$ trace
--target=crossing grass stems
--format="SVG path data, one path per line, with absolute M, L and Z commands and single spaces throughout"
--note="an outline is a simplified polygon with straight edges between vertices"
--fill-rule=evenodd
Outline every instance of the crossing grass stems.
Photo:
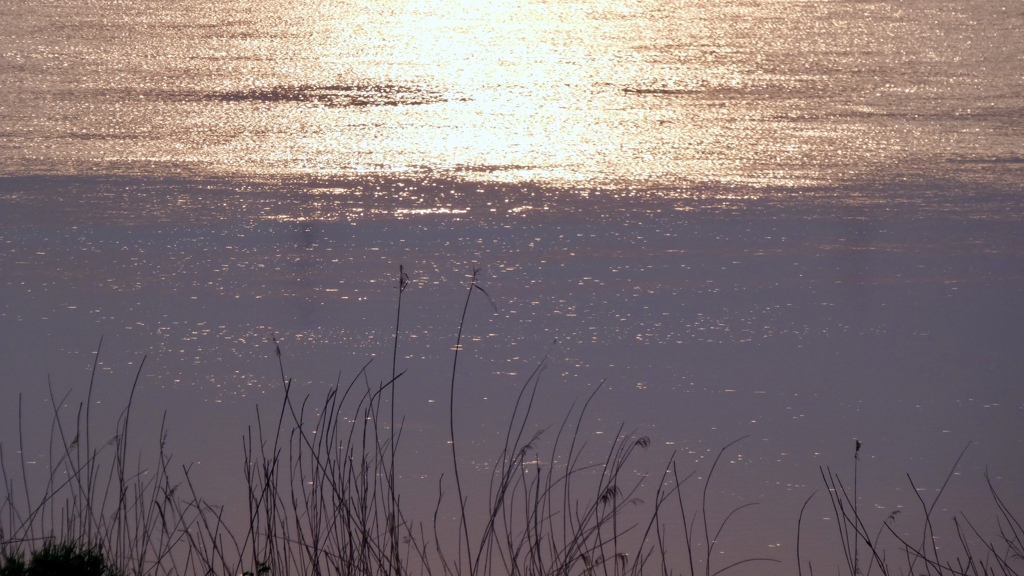
M 145 360 L 141 363 L 112 435 L 95 438 L 91 408 L 102 341 L 98 347 L 84 402 L 71 414 L 65 409 L 71 392 L 59 396 L 48 384 L 52 413 L 44 482 L 30 480 L 19 396 L 17 454 L 11 465 L 0 442 L 0 575 L 27 574 L 33 558 L 61 551 L 103 559 L 104 573 L 144 575 L 418 575 L 422 576 L 543 575 L 623 576 L 644 574 L 717 576 L 749 563 L 779 563 L 779 558 L 750 557 L 720 560 L 712 554 L 728 523 L 755 503 L 745 503 L 721 514 L 709 514 L 708 493 L 719 462 L 742 438 L 725 445 L 705 470 L 682 471 L 674 453 L 656 478 L 635 474 L 631 463 L 652 444 L 649 438 L 620 426 L 606 447 L 595 456 L 581 431 L 600 384 L 553 428 L 541 428 L 531 419 L 548 356 L 543 358 L 524 381 L 511 407 L 485 489 L 487 502 L 471 502 L 463 484 L 455 403 L 459 387 L 459 354 L 474 295 L 494 304 L 474 269 L 469 281 L 455 342 L 449 387 L 449 440 L 455 499 L 446 496 L 446 475 L 440 475 L 433 517 L 426 520 L 407 517 L 398 485 L 403 419 L 394 411 L 404 372 L 397 369 L 403 299 L 411 279 L 400 266 L 392 366 L 388 379 L 372 382 L 368 361 L 349 382 L 337 381 L 313 410 L 310 397 L 296 397 L 278 338 L 272 338 L 279 368 L 281 403 L 268 415 L 257 406 L 254 421 L 243 433 L 242 454 L 248 525 L 228 526 L 223 508 L 201 497 L 188 464 L 175 464 L 163 422 L 153 462 L 134 454 L 131 415 Z M 930 504 L 920 499 L 924 520 L 921 539 L 910 542 L 893 528 L 895 512 L 873 531 L 858 511 L 857 477 L 860 443 L 856 445 L 852 496 L 838 474 L 824 467 L 820 474 L 835 514 L 839 547 L 848 574 L 1017 575 L 1024 559 L 1024 529 L 989 481 L 999 532 L 988 539 L 964 513 L 956 517 L 955 529 L 960 548 L 954 556 L 939 554 L 931 518 L 941 491 Z M 812 493 L 796 518 L 798 575 L 815 569 L 801 560 L 800 539 L 804 513 Z M 696 504 L 687 503 L 682 487 L 702 479 Z M 669 550 L 685 550 L 682 562 L 673 564 Z M 457 521 L 453 545 L 444 519 Z M 886 556 L 887 541 L 900 553 Z

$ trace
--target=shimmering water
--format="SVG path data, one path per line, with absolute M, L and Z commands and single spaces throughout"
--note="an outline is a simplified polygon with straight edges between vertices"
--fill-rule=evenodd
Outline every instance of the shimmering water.
M 792 568 L 796 515 L 803 500 L 820 485 L 819 465 L 849 466 L 854 437 L 865 441 L 862 492 L 881 515 L 917 504 L 904 473 L 934 493 L 962 446 L 973 440 L 945 509 L 981 510 L 985 466 L 1007 497 L 1022 494 L 1024 218 L 1024 7 L 1018 2 L 861 1 L 545 2 L 153 2 L 0 0 L 0 338 L 4 404 L 21 392 L 27 407 L 46 415 L 47 373 L 60 389 L 84 385 L 100 335 L 107 403 L 115 403 L 146 353 L 141 410 L 157 416 L 166 406 L 178 452 L 225 495 L 242 479 L 238 438 L 255 402 L 277 397 L 271 333 L 282 339 L 288 371 L 311 395 L 355 374 L 372 355 L 382 378 L 390 358 L 399 264 L 414 280 L 404 302 L 400 364 L 408 370 L 400 402 L 408 418 L 410 479 L 426 475 L 445 444 L 446 387 L 467 275 L 477 266 L 495 308 L 481 299 L 469 312 L 460 425 L 477 442 L 466 458 L 484 463 L 517 387 L 550 349 L 537 421 L 548 425 L 605 379 L 593 416 L 594 443 L 624 421 L 651 436 L 659 464 L 675 449 L 696 467 L 730 440 L 749 434 L 720 480 L 723 497 L 762 501 L 735 538 L 745 553 L 777 556 Z M 811 514 L 820 532 L 833 529 L 824 499 Z M 833 567 L 823 535 L 821 569 Z
M 488 6 L 470 2 L 173 2 L 3 2 L 3 156 L 6 173 L 243 174 L 249 176 L 453 173 L 467 178 L 521 182 L 525 179 L 593 187 L 600 184 L 663 190 L 704 185 L 767 188 L 931 180 L 979 185 L 1012 185 L 1020 163 L 1021 80 L 1020 5 L 1000 2 L 765 2 L 511 2 Z

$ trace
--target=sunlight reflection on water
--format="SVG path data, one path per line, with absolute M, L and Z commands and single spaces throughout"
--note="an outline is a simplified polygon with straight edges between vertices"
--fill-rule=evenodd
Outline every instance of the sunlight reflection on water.
M 445 2 L 315 3 L 279 0 L 254 6 L 240 2 L 142 3 L 130 10 L 104 2 L 65 5 L 9 4 L 4 88 L 5 171 L 17 173 L 93 170 L 155 174 L 356 176 L 364 173 L 454 175 L 473 180 L 657 189 L 669 194 L 702 185 L 706 194 L 728 193 L 729 186 L 763 190 L 831 186 L 848 182 L 919 178 L 994 181 L 985 163 L 1021 157 L 1013 134 L 1019 126 L 1020 58 L 1007 41 L 969 42 L 982 28 L 995 38 L 1012 37 L 1021 20 L 981 2 L 940 7 L 921 4 L 913 19 L 893 5 L 764 1 L 759 3 L 649 1 L 627 6 L 611 2 L 466 4 Z M 1020 171 L 1006 162 L 996 183 Z
M 620 421 L 637 423 L 689 466 L 708 462 L 717 448 L 745 433 L 752 441 L 730 457 L 718 497 L 727 504 L 746 493 L 779 513 L 746 534 L 791 530 L 791 514 L 817 483 L 817 465 L 844 460 L 852 435 L 865 440 L 878 464 L 867 476 L 888 490 L 871 503 L 887 510 L 906 504 L 903 469 L 934 480 L 967 438 L 980 442 L 964 473 L 975 479 L 989 462 L 1005 470 L 1001 486 L 1018 483 L 1021 359 L 1022 78 L 1019 39 L 1024 13 L 989 2 L 644 1 L 640 2 L 260 2 L 25 2 L 1 0 L 0 100 L 0 330 L 7 380 L 37 399 L 50 371 L 58 384 L 80 385 L 100 333 L 108 337 L 100 372 L 117 383 L 148 352 L 146 379 L 156 412 L 168 407 L 188 449 L 235 455 L 237 439 L 223 430 L 278 391 L 269 339 L 279 337 L 298 388 L 313 396 L 391 350 L 396 268 L 403 263 L 414 282 L 405 305 L 400 359 L 412 367 L 400 400 L 409 413 L 409 478 L 426 476 L 444 443 L 445 389 L 466 277 L 476 267 L 498 310 L 477 301 L 462 347 L 467 386 L 459 408 L 473 467 L 487 468 L 495 421 L 546 350 L 553 350 L 537 420 L 553 423 L 605 378 L 610 382 L 590 423 L 595 439 L 613 436 Z M 212 480 L 228 483 L 231 463 L 214 456 L 204 463 Z

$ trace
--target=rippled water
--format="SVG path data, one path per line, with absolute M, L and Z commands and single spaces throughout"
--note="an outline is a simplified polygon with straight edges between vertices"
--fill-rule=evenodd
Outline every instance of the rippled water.
M 1022 108 L 1021 6 L 996 2 L 762 2 L 511 2 L 488 6 L 470 2 L 260 2 L 4 2 L 3 160 L 5 173 L 243 174 L 249 176 L 444 173 L 477 180 L 538 181 L 575 185 L 639 185 L 676 194 L 691 187 L 716 195 L 722 186 L 782 188 L 922 180 L 935 186 L 1013 187 L 1024 159 L 1019 142 Z
M 347 380 L 371 357 L 390 358 L 398 265 L 403 265 L 414 282 L 404 301 L 401 355 L 409 371 L 401 405 L 408 414 L 410 479 L 429 468 L 447 437 L 434 423 L 444 418 L 453 342 L 468 274 L 476 266 L 491 298 L 471 309 L 461 410 L 472 462 L 487 462 L 494 424 L 527 374 L 551 350 L 538 422 L 557 422 L 568 406 L 607 379 L 593 423 L 594 442 L 625 421 L 653 437 L 658 463 L 674 449 L 696 467 L 733 438 L 750 435 L 721 478 L 723 493 L 764 503 L 742 528 L 743 549 L 792 561 L 795 514 L 820 482 L 818 465 L 847 466 L 854 437 L 865 441 L 864 492 L 881 515 L 916 504 L 904 472 L 934 492 L 964 443 L 974 440 L 947 510 L 982 509 L 982 470 L 988 465 L 1006 496 L 1020 494 L 1024 308 L 1024 48 L 1024 7 L 1019 2 L 847 1 L 539 2 L 165 2 L 0 0 L 0 340 L 6 399 L 21 391 L 28 406 L 44 411 L 47 373 L 61 389 L 84 385 L 99 336 L 105 336 L 101 365 L 112 404 L 146 353 L 144 412 L 169 411 L 180 454 L 229 494 L 240 432 L 233 427 L 275 391 L 271 333 L 282 339 L 289 373 L 314 397 L 341 374 Z M 824 500 L 811 514 L 822 530 L 832 530 Z

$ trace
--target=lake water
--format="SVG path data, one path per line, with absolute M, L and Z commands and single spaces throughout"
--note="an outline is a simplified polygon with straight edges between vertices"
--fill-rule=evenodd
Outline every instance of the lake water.
M 475 267 L 492 303 L 478 293 L 469 308 L 459 366 L 456 409 L 467 469 L 487 468 L 518 388 L 548 353 L 534 417 L 538 426 L 553 425 L 604 381 L 583 433 L 595 446 L 625 426 L 651 438 L 650 474 L 672 454 L 702 475 L 719 448 L 742 436 L 713 483 L 723 503 L 757 501 L 721 539 L 724 557 L 771 556 L 783 562 L 751 573 L 792 573 L 797 516 L 803 500 L 822 487 L 819 465 L 851 475 L 855 438 L 863 442 L 859 471 L 862 504 L 884 517 L 919 505 L 906 476 L 933 496 L 966 443 L 972 444 L 937 509 L 991 520 L 983 471 L 1017 511 L 1024 507 L 1024 93 L 1024 6 L 1020 2 L 719 0 L 611 2 L 401 2 L 0 0 L 0 359 L 5 449 L 13 435 L 18 393 L 31 422 L 49 432 L 48 375 L 57 391 L 85 388 L 101 335 L 99 401 L 119 408 L 145 355 L 136 408 L 152 423 L 167 409 L 171 443 L 179 460 L 193 461 L 213 500 L 232 501 L 242 480 L 241 438 L 257 404 L 274 406 L 281 392 L 272 335 L 282 342 L 286 373 L 317 401 L 339 377 L 347 383 L 371 357 L 371 380 L 389 376 L 400 264 L 413 282 L 403 296 L 398 410 L 405 416 L 406 483 L 433 510 L 438 460 L 447 462 L 448 389 L 456 334 L 470 275 Z M 840 564 L 828 499 L 819 493 L 804 517 L 818 571 Z

